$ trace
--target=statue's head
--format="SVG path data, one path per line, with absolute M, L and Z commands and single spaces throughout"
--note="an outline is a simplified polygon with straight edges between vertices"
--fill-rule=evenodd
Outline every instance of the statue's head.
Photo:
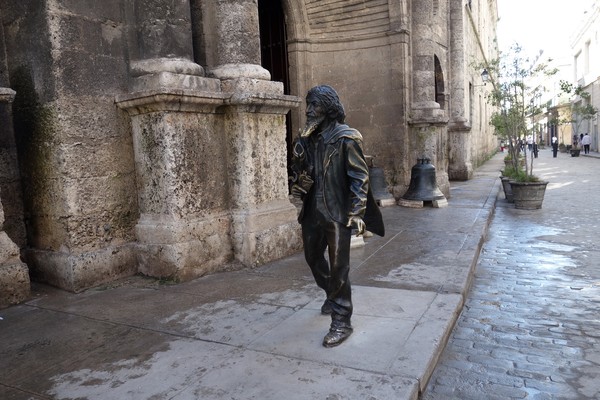
M 343 123 L 345 119 L 345 112 L 337 93 L 333 88 L 327 85 L 321 85 L 312 88 L 308 92 L 306 98 L 307 107 L 306 114 L 307 119 L 305 128 L 302 134 L 303 137 L 307 137 L 317 129 L 320 125 L 329 123 L 336 120 L 339 123 Z

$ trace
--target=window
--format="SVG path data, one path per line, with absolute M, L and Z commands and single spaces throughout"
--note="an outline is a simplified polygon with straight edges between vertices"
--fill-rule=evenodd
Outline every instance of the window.
M 584 51 L 584 60 L 583 73 L 587 75 L 590 71 L 590 41 L 585 42 Z

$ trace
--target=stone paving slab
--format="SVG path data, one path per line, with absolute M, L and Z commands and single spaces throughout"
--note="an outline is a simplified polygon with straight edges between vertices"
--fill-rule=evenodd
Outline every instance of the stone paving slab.
M 478 251 L 477 243 L 470 243 L 469 235 L 455 232 L 452 236 L 442 232 L 416 232 L 404 231 L 391 238 L 384 248 L 371 256 L 365 264 L 360 264 L 352 273 L 352 281 L 360 284 L 400 288 L 412 290 L 423 290 L 459 293 L 463 291 L 465 278 L 469 276 L 474 251 Z M 469 246 L 468 251 L 464 251 L 464 246 Z M 432 253 L 431 248 L 440 249 Z
M 244 351 L 239 353 L 238 357 L 229 359 L 202 377 L 200 381 L 194 384 L 173 398 L 173 400 L 191 400 L 202 399 L 207 400 L 238 399 L 288 399 L 295 400 L 318 399 L 402 399 L 417 398 L 417 387 L 414 381 L 406 378 L 380 374 L 353 368 L 346 368 L 334 365 L 283 357 L 261 352 Z
M 77 294 L 68 293 L 42 285 L 35 285 L 31 301 L 0 311 L 0 399 L 262 399 L 400 399 L 415 400 L 429 378 L 463 305 L 499 188 L 498 171 L 503 158 L 499 154 L 476 172 L 473 180 L 453 183 L 448 207 L 413 209 L 393 206 L 382 209 L 388 235 L 365 239 L 365 245 L 351 252 L 355 332 L 342 346 L 327 350 L 320 344 L 331 320 L 319 312 L 325 294 L 317 288 L 301 253 L 258 268 L 216 274 L 178 285 L 135 277 Z
M 275 328 L 249 345 L 252 349 L 290 357 L 328 363 L 382 373 L 387 373 L 397 354 L 404 352 L 404 345 L 417 323 L 432 311 L 430 305 L 436 297 L 436 293 L 396 290 L 353 286 L 353 299 L 356 306 L 353 322 L 354 332 L 343 346 L 324 351 L 321 344 L 323 336 L 329 326 L 330 318 L 319 315 L 320 302 L 314 302 L 311 306 L 301 310 Z

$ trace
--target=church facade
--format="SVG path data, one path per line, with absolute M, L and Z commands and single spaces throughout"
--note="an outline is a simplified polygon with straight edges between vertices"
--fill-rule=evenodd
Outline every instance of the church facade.
M 181 281 L 228 268 L 252 267 L 299 251 L 301 243 L 294 205 L 289 201 L 287 179 L 288 147 L 304 122 L 304 95 L 310 87 L 326 83 L 336 88 L 347 111 L 347 123 L 363 133 L 365 151 L 384 172 L 389 191 L 399 199 L 409 186 L 411 169 L 419 158 L 429 158 L 436 168 L 438 188 L 448 197 L 451 180 L 466 180 L 498 147 L 487 120 L 492 110 L 486 103 L 480 67 L 498 55 L 495 41 L 496 1 L 406 0 L 79 0 L 0 1 L 0 205 L 0 246 L 0 281 L 0 287 L 28 286 L 27 276 L 74 292 L 137 273 Z M 18 302 L 24 295 L 16 289 L 8 303 Z

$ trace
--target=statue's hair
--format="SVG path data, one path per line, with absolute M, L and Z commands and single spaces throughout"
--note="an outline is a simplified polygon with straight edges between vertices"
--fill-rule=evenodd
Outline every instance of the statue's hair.
M 317 97 L 321 105 L 326 111 L 329 118 L 335 120 L 340 123 L 344 123 L 345 119 L 345 112 L 337 93 L 331 86 L 325 85 L 319 85 L 309 90 L 307 96 L 313 95 Z

